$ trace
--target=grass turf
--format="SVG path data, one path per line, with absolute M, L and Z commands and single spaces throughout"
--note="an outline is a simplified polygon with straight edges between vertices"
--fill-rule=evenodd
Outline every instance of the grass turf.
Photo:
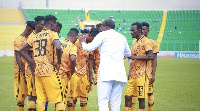
M 165 58 L 158 58 L 158 64 L 156 74 L 156 78 L 154 86 L 155 88 L 155 94 L 154 92 L 155 98 L 154 111 L 189 111 L 187 110 L 194 111 L 199 111 L 200 109 L 199 105 L 200 103 L 200 60 L 198 59 L 185 59 Z M 17 111 L 16 100 L 14 99 L 13 82 L 13 78 L 14 66 L 13 57 L 0 57 L 0 85 L 1 83 L 0 92 L 0 111 Z M 93 91 L 89 93 L 88 111 L 98 111 L 97 98 L 97 93 L 96 86 L 93 86 Z M 123 89 L 121 108 L 121 111 L 123 111 L 124 107 L 124 97 L 126 89 L 126 84 Z M 50 104 L 48 108 L 48 111 L 54 111 L 54 104 Z M 129 68 L 129 64 L 125 60 L 125 65 L 127 73 L 128 73 Z M 80 111 L 80 106 L 78 101 L 76 108 L 76 111 Z M 137 101 L 136 107 L 136 111 L 138 110 L 138 103 Z M 146 101 L 146 110 L 147 108 L 147 99 Z M 26 106 L 25 104 L 25 109 L 27 109 Z

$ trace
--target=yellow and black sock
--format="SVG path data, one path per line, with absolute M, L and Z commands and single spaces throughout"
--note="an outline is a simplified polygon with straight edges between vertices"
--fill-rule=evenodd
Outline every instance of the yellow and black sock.
M 17 102 L 18 110 L 19 111 L 24 111 L 24 102 Z
M 27 100 L 27 105 L 28 111 L 36 111 L 36 102 L 35 101 L 31 101 Z
M 154 94 L 153 94 L 149 96 L 148 97 L 148 111 L 153 111 L 154 99 Z
M 126 107 L 125 106 L 124 111 L 131 111 L 132 108 L 128 107 Z
M 132 110 L 133 111 L 135 110 L 135 106 L 137 97 L 132 97 L 132 108 L 131 106 Z
M 81 111 L 87 111 L 87 104 L 88 102 L 87 97 L 80 97 L 80 101 Z
M 56 111 L 64 111 L 65 109 L 65 107 L 64 102 L 58 102 L 60 103 L 56 103 Z
M 38 103 L 38 111 L 45 111 L 45 107 L 46 103 Z

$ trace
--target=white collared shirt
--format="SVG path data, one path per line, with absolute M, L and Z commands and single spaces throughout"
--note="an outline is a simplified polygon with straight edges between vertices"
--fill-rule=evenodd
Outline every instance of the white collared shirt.
M 131 52 L 126 39 L 123 35 L 117 32 L 112 29 L 106 31 L 104 31 L 100 33 L 95 37 L 91 43 L 87 44 L 84 42 L 81 43 L 83 48 L 84 49 L 90 52 L 96 49 L 97 48 L 99 48 L 100 56 L 100 62 L 98 74 L 98 81 L 109 81 L 113 80 L 122 82 L 127 83 L 126 70 L 125 72 L 124 61 L 124 55 L 125 57 L 129 57 L 131 56 Z

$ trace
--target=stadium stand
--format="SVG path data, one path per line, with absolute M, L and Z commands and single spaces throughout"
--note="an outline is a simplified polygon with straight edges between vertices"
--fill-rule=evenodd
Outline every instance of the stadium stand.
M 185 10 L 179 11 L 168 11 L 167 14 L 166 25 L 164 31 L 160 48 L 160 51 L 199 51 L 198 42 L 200 38 L 200 18 L 199 13 L 200 15 L 200 10 Z M 127 39 L 130 47 L 133 40 L 130 33 L 130 27 L 133 22 L 147 22 L 150 24 L 150 28 L 149 37 L 156 41 L 159 33 L 162 21 L 163 15 L 163 11 L 144 11 L 140 10 L 136 11 L 126 10 L 122 11 L 118 10 L 89 10 L 88 13 L 92 21 L 102 21 L 109 18 L 114 20 L 116 22 L 116 26 L 115 30 L 123 34 Z M 55 15 L 58 19 L 58 21 L 62 23 L 63 27 L 60 34 L 65 38 L 67 33 L 71 27 L 77 27 L 79 30 L 79 22 L 81 19 L 85 20 L 85 14 L 83 10 L 72 10 L 44 9 L 22 9 L 21 11 L 25 21 L 32 20 L 38 15 L 43 16 L 50 14 Z M 2 33 L 0 36 L 2 40 L 13 40 L 17 35 L 23 31 L 24 26 L 16 26 L 23 23 L 21 18 L 20 13 L 17 9 L 1 9 L 0 12 L 3 16 L 0 17 L 0 21 L 1 25 L 0 28 Z M 9 24 L 16 24 L 13 26 L 5 26 Z M 9 18 L 8 13 L 13 16 Z M 2 44 L 0 49 L 3 49 Z
M 37 16 L 45 16 L 49 14 L 51 14 L 57 17 L 58 21 L 61 23 L 62 23 L 62 29 L 60 33 L 60 35 L 61 35 L 66 38 L 66 35 L 70 28 L 75 27 L 79 28 L 78 23 L 79 25 L 79 21 L 81 18 L 85 18 L 85 16 L 84 11 L 80 10 L 63 10 L 47 9 L 22 9 L 22 12 L 26 21 L 29 20 L 35 20 L 33 19 Z
M 200 24 L 200 10 L 184 10 L 180 11 L 168 11 L 167 17 L 167 21 L 163 37 L 160 50 L 165 51 L 197 51 L 199 50 L 198 43 L 199 39 L 200 41 L 200 28 L 199 30 Z
M 130 46 L 131 44 L 133 39 L 131 38 L 130 31 L 130 27 L 133 22 L 148 22 L 150 25 L 150 31 L 149 35 L 152 39 L 156 40 L 158 35 L 158 31 L 159 31 L 162 19 L 162 15 L 163 11 L 120 11 L 96 10 L 91 10 L 88 12 L 91 20 L 96 21 L 101 21 L 109 18 L 114 20 L 116 22 L 116 26 L 115 30 L 116 30 L 126 36 Z M 63 27 L 61 31 L 61 35 L 64 37 L 66 37 L 66 33 L 71 27 L 75 27 L 76 25 L 74 24 L 79 24 L 78 22 L 80 18 L 83 18 L 85 21 L 85 18 L 84 11 L 80 10 L 61 10 L 43 9 L 23 9 L 22 12 L 26 21 L 29 20 L 33 20 L 35 16 L 42 15 L 46 15 L 50 14 L 54 15 L 59 19 L 57 20 L 63 24 Z M 76 27 L 79 28 L 79 27 L 80 26 Z
M 23 19 L 22 19 L 20 11 L 16 9 L 8 9 L 0 8 L 0 16 L 1 14 L 0 19 L 0 23 L 3 24 L 8 23 L 6 24 L 14 25 L 18 25 L 18 24 L 22 25 L 23 23 Z
M 104 20 L 109 18 L 114 20 L 116 24 L 116 26 L 115 30 L 116 30 L 121 33 L 127 38 L 130 47 L 133 39 L 131 38 L 130 29 L 131 24 L 135 22 L 147 22 L 150 24 L 150 28 L 149 37 L 153 39 L 153 40 L 157 40 L 159 30 L 160 30 L 161 23 L 162 21 L 162 17 L 163 11 L 120 11 L 116 10 L 110 11 L 94 10 L 90 10 L 89 13 L 91 20 Z
M 19 11 L 16 9 L 2 9 L 1 7 L 0 12 L 1 16 L 0 17 L 0 40 L 1 38 L 0 45 L 0 50 L 13 50 L 13 42 L 16 37 L 20 35 L 19 34 L 23 31 L 25 27 L 24 24 L 20 11 Z

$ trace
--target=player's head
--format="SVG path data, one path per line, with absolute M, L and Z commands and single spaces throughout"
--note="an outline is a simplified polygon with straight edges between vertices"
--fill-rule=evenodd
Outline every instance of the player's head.
M 139 37 L 142 33 L 142 25 L 138 22 L 136 22 L 132 24 L 130 29 L 132 37 L 133 38 Z
M 142 25 L 142 31 L 143 35 L 147 37 L 149 30 L 149 24 L 145 22 L 141 23 Z
M 92 28 L 89 33 L 87 37 L 86 38 L 86 42 L 89 43 L 93 41 L 94 37 L 96 37 L 96 36 L 99 32 L 100 31 L 96 28 Z
M 71 28 L 67 35 L 67 38 L 73 43 L 75 43 L 78 37 L 79 32 L 77 28 Z
M 102 31 L 111 30 L 109 29 L 114 29 L 115 27 L 115 23 L 112 19 L 109 19 L 105 20 L 102 24 Z
M 100 31 L 98 32 L 102 32 L 102 24 L 100 23 L 96 25 L 96 28 Z
M 39 16 L 35 17 L 34 21 L 35 19 L 35 28 L 37 32 L 43 31 L 42 30 L 44 27 L 44 16 Z
M 45 27 L 51 29 L 49 30 L 55 31 L 56 26 L 56 22 L 57 18 L 55 16 L 51 15 L 47 15 L 46 17 L 45 15 L 45 21 L 44 19 L 45 23 Z
M 27 21 L 26 23 L 25 36 L 29 36 L 33 31 L 35 28 L 35 22 L 33 21 Z
M 85 35 L 89 33 L 89 30 L 86 29 L 82 29 L 84 30 L 81 30 L 81 32 L 84 36 Z
M 56 27 L 55 31 L 59 34 L 62 28 L 62 24 L 59 22 L 58 21 Z

